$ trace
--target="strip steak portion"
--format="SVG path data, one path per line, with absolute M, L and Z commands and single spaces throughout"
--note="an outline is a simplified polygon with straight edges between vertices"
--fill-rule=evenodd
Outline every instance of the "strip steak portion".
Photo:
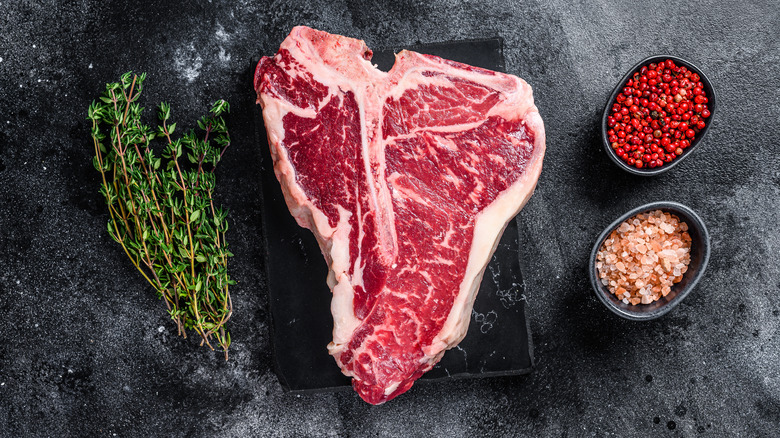
M 481 278 L 504 228 L 530 197 L 540 174 L 545 147 L 544 126 L 533 101 L 531 87 L 520 78 L 410 51 L 400 51 L 390 72 L 381 72 L 370 63 L 372 52 L 363 41 L 296 26 L 282 44 L 276 56 L 261 58 L 255 73 L 255 89 L 261 106 L 277 177 L 290 211 L 300 225 L 314 232 L 330 270 L 327 280 L 332 291 L 333 341 L 327 346 L 345 375 L 353 377 L 353 387 L 365 401 L 378 405 L 404 392 L 465 336 Z

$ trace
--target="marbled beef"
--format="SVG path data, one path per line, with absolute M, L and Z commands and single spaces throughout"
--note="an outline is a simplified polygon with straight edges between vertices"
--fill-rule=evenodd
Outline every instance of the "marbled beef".
M 507 222 L 513 218 L 531 196 L 540 173 L 545 147 L 544 128 L 528 84 L 517 77 L 410 51 L 400 51 L 390 72 L 382 72 L 371 64 L 372 53 L 363 41 L 296 26 L 282 44 L 276 56 L 261 58 L 254 79 L 277 175 L 290 211 L 300 225 L 314 232 L 330 270 L 327 281 L 332 291 L 333 341 L 327 347 L 346 376 L 352 376 L 354 389 L 369 403 L 379 404 L 404 392 L 465 336 L 480 279 Z

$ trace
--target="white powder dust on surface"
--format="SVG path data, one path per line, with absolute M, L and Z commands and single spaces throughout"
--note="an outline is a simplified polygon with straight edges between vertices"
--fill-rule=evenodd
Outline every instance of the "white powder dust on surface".
M 472 310 L 472 316 L 475 323 L 480 325 L 480 331 L 484 334 L 488 333 L 494 326 L 498 319 L 498 315 L 493 309 L 486 313 L 480 313 L 475 310 Z
M 227 33 L 222 25 L 218 23 L 217 25 L 217 29 L 215 33 L 216 38 L 221 41 L 225 42 L 229 41 L 231 35 Z
M 232 54 L 229 52 L 235 50 L 235 41 L 233 38 L 233 34 L 227 32 L 221 24 L 217 23 L 215 32 L 214 33 L 216 42 L 217 40 L 217 46 L 219 50 L 217 57 L 219 64 L 222 68 L 227 68 L 231 65 Z
M 179 75 L 191 83 L 192 82 L 199 77 L 203 63 L 202 57 L 197 53 L 194 44 L 190 43 L 187 47 L 177 49 L 174 58 L 174 64 Z
M 464 362 L 467 362 L 468 358 L 467 351 L 458 345 L 457 346 L 456 344 L 455 349 L 463 353 L 464 358 Z M 449 375 L 449 372 L 448 373 Z
M 218 55 L 220 63 L 224 65 L 230 64 L 229 63 L 231 59 L 231 56 L 228 52 L 227 54 L 224 48 L 220 47 L 219 53 Z

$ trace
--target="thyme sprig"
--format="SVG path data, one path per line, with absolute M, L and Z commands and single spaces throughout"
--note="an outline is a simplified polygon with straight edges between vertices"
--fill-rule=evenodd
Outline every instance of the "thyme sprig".
M 107 227 L 109 233 L 123 248 L 130 260 L 163 299 L 180 335 L 186 338 L 188 329 L 194 330 L 213 351 L 212 336 L 226 354 L 232 339 L 225 326 L 233 311 L 228 286 L 235 284 L 227 273 L 227 261 L 232 255 L 225 240 L 227 211 L 214 205 L 215 170 L 231 140 L 222 114 L 229 113 L 229 104 L 222 99 L 214 103 L 209 114 L 198 121 L 202 136 L 191 130 L 179 138 L 172 137 L 177 125 L 170 120 L 171 108 L 167 103 L 160 103 L 158 111 L 159 125 L 154 129 L 140 121 L 143 109 L 138 102 L 147 75 L 129 72 L 121 76 L 120 82 L 107 84 L 103 95 L 89 106 L 88 118 L 91 122 L 95 156 L 93 162 L 102 177 L 100 192 L 106 199 L 110 215 Z M 151 147 L 154 139 L 162 143 L 160 155 Z

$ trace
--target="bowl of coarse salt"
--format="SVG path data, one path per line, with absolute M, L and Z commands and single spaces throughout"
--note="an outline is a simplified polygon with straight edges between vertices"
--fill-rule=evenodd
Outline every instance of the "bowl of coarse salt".
M 589 275 L 592 286 L 598 298 L 614 313 L 631 320 L 648 320 L 657 318 L 667 313 L 684 299 L 696 285 L 706 269 L 710 254 L 709 234 L 701 218 L 693 210 L 677 202 L 663 201 L 643 205 L 629 211 L 610 224 L 597 239 L 591 253 L 589 263 Z

